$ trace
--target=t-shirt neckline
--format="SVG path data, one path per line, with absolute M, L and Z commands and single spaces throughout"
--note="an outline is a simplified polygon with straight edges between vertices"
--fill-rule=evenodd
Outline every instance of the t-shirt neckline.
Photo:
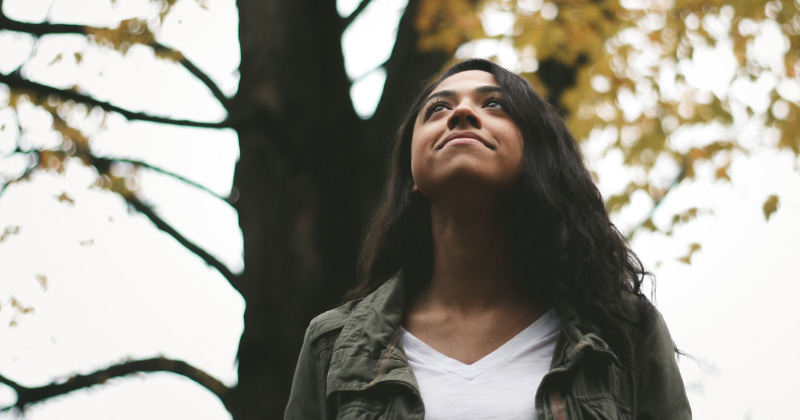
M 540 341 L 540 337 L 548 335 L 555 328 L 559 328 L 559 320 L 556 311 L 551 308 L 527 327 L 493 351 L 471 364 L 467 364 L 452 358 L 441 353 L 410 333 L 401 326 L 401 338 L 407 355 L 418 363 L 430 364 L 462 377 L 468 380 L 473 380 L 482 374 L 526 350 L 528 343 Z

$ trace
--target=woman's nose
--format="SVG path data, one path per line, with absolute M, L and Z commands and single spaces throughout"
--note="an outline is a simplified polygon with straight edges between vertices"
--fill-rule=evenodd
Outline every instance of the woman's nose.
M 466 128 L 481 128 L 481 123 L 480 118 L 474 111 L 470 105 L 463 104 L 455 108 L 448 121 L 448 128 L 452 130 L 460 126 L 464 126 Z

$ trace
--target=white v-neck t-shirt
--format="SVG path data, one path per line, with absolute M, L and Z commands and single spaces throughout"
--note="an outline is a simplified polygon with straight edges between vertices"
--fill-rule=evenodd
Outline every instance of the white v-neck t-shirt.
M 441 354 L 401 327 L 401 341 L 418 384 L 425 409 L 425 420 L 479 420 L 490 419 L 527 420 L 536 419 L 535 406 L 535 395 L 542 378 L 549 370 L 555 346 L 560 330 L 560 321 L 556 312 L 552 308 L 536 321 L 500 347 L 473 364 L 466 364 Z

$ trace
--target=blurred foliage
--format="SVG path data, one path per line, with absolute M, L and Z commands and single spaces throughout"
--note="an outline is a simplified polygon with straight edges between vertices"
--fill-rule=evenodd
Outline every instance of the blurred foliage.
M 66 160 L 77 160 L 96 169 L 98 176 L 95 186 L 111 190 L 129 198 L 136 190 L 136 171 L 141 165 L 133 162 L 123 175 L 111 171 L 112 167 L 108 159 L 98 159 L 91 154 L 90 137 L 79 127 L 90 114 L 101 116 L 98 126 L 101 131 L 104 126 L 106 111 L 100 106 L 93 106 L 67 99 L 58 94 L 45 94 L 35 89 L 11 87 L 6 101 L 0 101 L 0 105 L 6 106 L 17 115 L 20 106 L 32 105 L 47 112 L 52 119 L 52 128 L 61 136 L 61 147 L 27 148 L 19 144 L 26 128 L 17 123 L 18 146 L 14 153 L 26 153 L 34 155 L 35 159 L 19 177 L 6 181 L 0 194 L 9 184 L 25 180 L 36 170 L 46 170 L 63 173 Z M 178 0 L 152 0 L 158 11 L 156 15 L 143 18 L 132 18 L 123 20 L 114 28 L 105 28 L 82 25 L 65 25 L 72 27 L 62 33 L 85 33 L 90 48 L 111 49 L 125 55 L 134 44 L 151 47 L 156 57 L 176 62 L 184 60 L 183 54 L 157 43 L 155 34 Z M 48 65 L 53 66 L 70 57 L 78 67 L 83 60 L 84 52 L 58 53 Z M 74 85 L 62 90 L 81 94 L 80 86 Z M 206 8 L 206 0 L 193 0 L 202 8 Z M 60 28 L 51 33 L 60 33 Z M 111 0 L 112 5 L 118 0 Z M 35 48 L 30 58 L 36 53 Z M 53 29 L 45 28 L 44 32 Z
M 425 50 L 439 49 L 451 54 L 455 53 L 458 47 L 467 41 L 485 36 L 480 18 L 476 13 L 476 9 L 472 0 L 451 0 L 447 1 L 429 1 L 422 3 L 416 21 L 416 28 L 419 33 L 425 35 L 420 37 L 418 48 Z
M 731 181 L 728 173 L 733 157 L 751 153 L 757 146 L 784 149 L 800 156 L 800 105 L 797 91 L 800 72 L 800 2 L 793 0 L 771 1 L 732 0 L 516 0 L 485 0 L 466 17 L 460 1 L 435 2 L 438 15 L 420 14 L 421 47 L 453 51 L 453 38 L 470 34 L 471 42 L 491 40 L 510 43 L 518 59 L 518 68 L 544 96 L 553 83 L 543 79 L 541 64 L 556 62 L 576 73 L 555 104 L 560 107 L 574 136 L 583 142 L 602 132 L 613 134 L 603 154 L 613 150 L 621 153 L 631 179 L 628 185 L 606 199 L 609 212 L 617 212 L 630 203 L 632 195 L 641 191 L 651 197 L 654 207 L 682 179 L 696 179 L 698 166 L 710 166 L 713 178 L 721 182 Z M 711 86 L 698 85 L 696 74 L 705 70 L 698 67 L 725 56 L 732 57 L 731 79 Z M 734 90 L 757 80 L 765 83 L 769 100 L 766 110 L 758 110 Z M 652 211 L 639 227 L 671 234 L 675 225 L 697 216 L 697 208 L 673 219 L 670 226 L 657 226 L 652 219 Z M 765 129 L 756 145 L 736 128 L 747 119 L 758 119 Z M 498 20 L 513 21 L 506 30 L 492 36 L 480 35 L 473 22 L 480 17 L 487 26 Z M 690 133 L 700 127 L 713 127 L 712 135 L 704 138 Z M 772 196 L 764 205 L 764 215 L 769 218 L 778 198 Z M 715 68 L 725 70 L 726 63 L 713 62 Z M 677 141 L 690 135 L 692 141 Z M 448 26 L 430 22 L 452 22 Z

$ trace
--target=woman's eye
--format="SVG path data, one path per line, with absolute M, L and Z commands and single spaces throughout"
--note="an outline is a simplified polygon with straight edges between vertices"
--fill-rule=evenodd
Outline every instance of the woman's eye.
M 501 109 L 503 108 L 502 104 L 499 100 L 493 99 L 491 99 L 486 102 L 484 106 L 488 108 L 497 108 Z
M 448 108 L 446 104 L 442 102 L 438 102 L 433 104 L 432 104 L 426 109 L 425 113 L 425 117 L 426 119 L 430 117 L 432 115 L 437 112 L 445 110 Z
M 435 104 L 429 108 L 429 113 L 432 113 L 444 110 L 446 109 L 446 106 L 444 104 L 438 103 L 440 104 Z

